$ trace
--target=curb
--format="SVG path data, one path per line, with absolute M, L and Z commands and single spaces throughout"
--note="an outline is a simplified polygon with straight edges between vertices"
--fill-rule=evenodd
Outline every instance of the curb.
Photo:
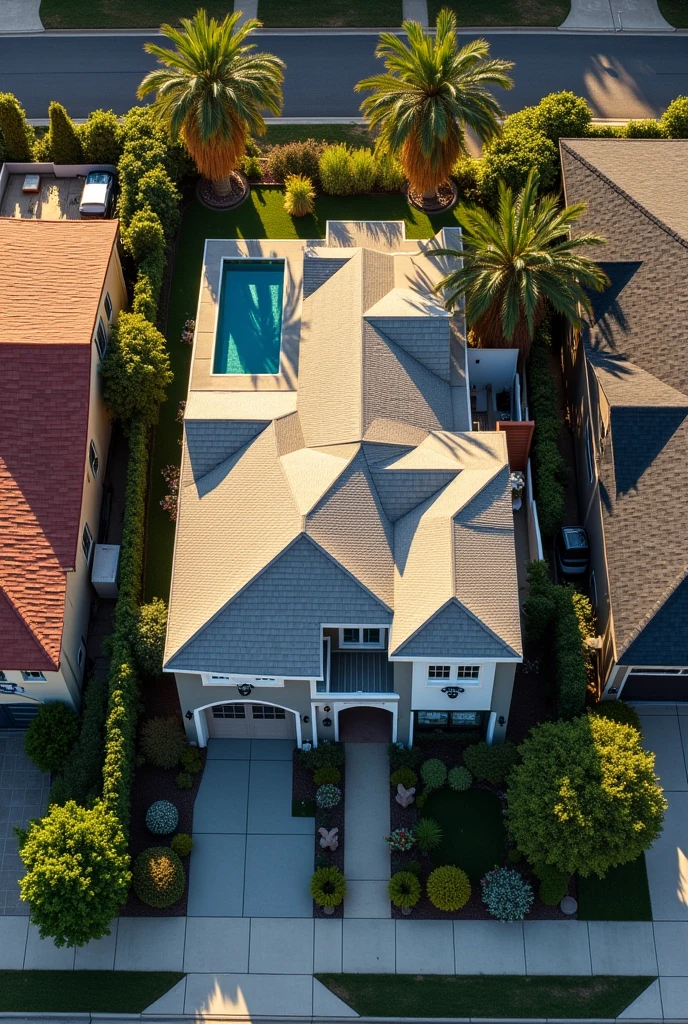
M 250 1024 L 256 1020 L 265 1024 L 286 1024 L 287 1020 L 293 1024 L 350 1024 L 355 1019 L 364 1024 L 618 1024 L 664 1024 L 665 1018 L 630 1018 L 626 1017 L 606 1018 L 482 1018 L 471 1017 L 451 1018 L 356 1017 L 334 1017 L 298 1016 L 283 1017 L 252 1015 L 227 1016 L 204 1013 L 200 1018 L 198 1014 L 146 1014 L 64 1013 L 29 1013 L 19 1014 L 8 1012 L 0 1012 L 0 1020 L 5 1024 L 21 1024 L 25 1021 L 41 1021 L 45 1024 L 64 1024 L 65 1020 L 103 1024 L 129 1022 L 150 1022 L 154 1024 L 177 1021 L 222 1021 L 234 1024 Z M 688 1024 L 688 1018 L 671 1018 L 671 1024 Z
M 679 29 L 672 27 L 665 29 L 634 29 L 564 28 L 560 26 L 539 27 L 531 26 L 459 26 L 460 34 L 488 36 L 493 35 L 556 35 L 563 31 L 566 35 L 598 36 L 605 38 L 612 36 L 649 36 L 688 35 L 688 29 Z M 82 37 L 161 36 L 158 26 L 147 29 L 143 28 L 123 29 L 76 28 L 33 30 L 21 30 L 0 32 L 0 39 L 4 36 L 18 37 L 55 38 Z M 265 28 L 256 30 L 255 35 L 264 37 L 285 36 L 322 36 L 329 37 L 352 36 L 376 36 L 383 32 L 404 35 L 403 29 L 398 26 L 390 27 L 338 28 Z M 435 31 L 429 27 L 428 32 Z

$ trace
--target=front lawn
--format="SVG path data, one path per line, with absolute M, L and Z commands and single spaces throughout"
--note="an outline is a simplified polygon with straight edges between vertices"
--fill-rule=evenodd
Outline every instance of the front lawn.
M 685 0 L 658 0 L 660 12 L 667 21 L 676 28 L 684 29 L 688 27 L 688 5 Z
M 181 454 L 181 426 L 177 419 L 180 402 L 186 398 L 191 351 L 191 347 L 179 341 L 184 321 L 196 315 L 204 243 L 207 238 L 324 238 L 327 219 L 364 219 L 405 220 L 408 238 L 430 238 L 443 226 L 458 224 L 453 212 L 433 217 L 412 209 L 401 194 L 348 197 L 318 196 L 314 216 L 294 219 L 284 211 L 282 189 L 254 187 L 247 201 L 234 211 L 218 212 L 205 208 L 194 199 L 186 208 L 180 233 L 171 287 L 166 332 L 174 380 L 168 391 L 168 398 L 161 408 L 152 462 L 146 558 L 145 600 L 158 596 L 168 600 L 174 536 L 174 524 L 159 506 L 167 488 L 160 470 L 168 464 L 179 465 Z
M 459 867 L 466 872 L 473 886 L 477 885 L 486 872 L 503 863 L 505 852 L 505 840 L 501 800 L 494 794 L 487 790 L 472 788 L 462 792 L 455 792 L 449 789 L 441 789 L 430 794 L 422 811 L 422 817 L 435 819 L 442 828 L 444 835 L 442 843 L 430 855 L 434 866 L 449 864 Z
M 428 9 L 430 24 L 434 23 L 440 9 L 447 6 L 456 13 L 459 26 L 535 26 L 539 27 L 558 26 L 563 22 L 570 12 L 570 0 L 484 0 L 480 5 L 476 5 L 475 0 L 428 0 Z
M 312 139 L 330 144 L 345 143 L 352 146 L 361 147 L 372 147 L 371 135 L 366 125 L 349 122 L 350 123 L 302 124 L 286 124 L 276 123 L 268 124 L 266 134 L 255 139 L 260 148 L 264 151 L 275 145 L 281 145 L 292 142 Z
M 611 869 L 603 879 L 593 876 L 586 878 L 578 878 L 578 919 L 589 920 L 647 921 L 652 921 L 652 912 L 644 853 L 637 860 Z
M 614 1018 L 639 996 L 655 978 L 607 976 L 588 977 L 510 976 L 459 976 L 355 974 L 322 974 L 315 976 L 361 1016 L 444 1018 L 454 1017 L 525 1018 Z
M 386 28 L 400 26 L 402 21 L 402 0 L 329 0 L 325 3 L 320 0 L 259 0 L 258 9 L 258 17 L 266 27 L 382 27 Z
M 16 1013 L 139 1013 L 163 995 L 184 977 L 184 973 L 172 972 L 82 971 L 50 971 L 46 970 L 12 971 L 0 971 L 0 1011 Z

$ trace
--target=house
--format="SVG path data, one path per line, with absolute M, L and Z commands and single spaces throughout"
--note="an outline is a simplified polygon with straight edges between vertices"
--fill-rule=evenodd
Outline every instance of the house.
M 593 297 L 594 314 L 579 336 L 572 333 L 565 357 L 569 407 L 576 435 L 580 510 L 591 544 L 590 593 L 596 609 L 601 640 L 600 685 L 603 698 L 648 701 L 688 700 L 688 532 L 686 528 L 688 477 L 688 140 L 561 140 L 561 155 L 566 201 L 588 203 L 578 228 L 600 233 L 608 242 L 596 255 L 612 282 L 605 292 Z
M 99 365 L 107 346 L 111 324 L 127 299 L 117 248 L 117 221 L 47 221 L 0 218 L 0 727 L 28 724 L 42 702 L 61 700 L 78 708 L 86 654 L 85 646 L 92 595 L 89 574 L 100 521 L 102 488 L 111 428 L 101 396 Z
M 447 263 L 428 254 L 434 247 L 461 244 L 458 229 L 445 229 L 430 243 L 406 240 L 403 222 L 329 222 L 326 241 L 206 241 L 184 431 L 179 501 L 164 669 L 174 674 L 190 741 L 205 745 L 209 737 L 290 737 L 298 743 L 365 736 L 407 742 L 422 728 L 479 729 L 492 742 L 503 741 L 521 643 L 512 505 L 505 433 L 473 430 L 463 315 L 450 315 L 433 289 Z

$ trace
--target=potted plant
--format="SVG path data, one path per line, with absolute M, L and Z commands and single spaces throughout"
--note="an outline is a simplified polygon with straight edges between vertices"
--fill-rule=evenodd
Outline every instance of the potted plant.
M 401 871 L 393 875 L 388 884 L 388 892 L 393 905 L 400 908 L 403 915 L 408 916 L 421 897 L 421 885 L 417 876 L 410 871 Z
M 510 483 L 512 494 L 512 506 L 514 511 L 519 510 L 522 505 L 522 492 L 525 486 L 525 478 L 523 472 L 517 471 L 510 474 Z
M 313 874 L 310 885 L 310 892 L 315 903 L 323 908 L 325 914 L 330 915 L 334 913 L 335 908 L 342 903 L 346 890 L 346 881 L 341 871 L 335 866 L 318 868 Z

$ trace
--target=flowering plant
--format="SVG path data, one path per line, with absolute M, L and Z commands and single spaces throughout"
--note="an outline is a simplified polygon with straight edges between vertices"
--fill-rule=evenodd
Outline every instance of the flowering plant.
M 416 842 L 415 836 L 412 830 L 404 828 L 398 828 L 389 835 L 384 838 L 394 852 L 403 852 L 412 849 Z
M 523 473 L 519 471 L 515 471 L 510 474 L 510 483 L 511 489 L 515 496 L 520 496 L 525 486 L 525 477 Z
M 502 867 L 489 872 L 481 879 L 482 899 L 491 915 L 502 921 L 522 921 L 532 905 L 534 898 L 532 887 L 522 876 L 518 871 L 510 868 Z
M 160 502 L 161 508 L 168 513 L 171 521 L 176 521 L 178 506 L 180 467 L 173 465 L 167 465 L 161 471 L 168 488 L 168 492 Z

